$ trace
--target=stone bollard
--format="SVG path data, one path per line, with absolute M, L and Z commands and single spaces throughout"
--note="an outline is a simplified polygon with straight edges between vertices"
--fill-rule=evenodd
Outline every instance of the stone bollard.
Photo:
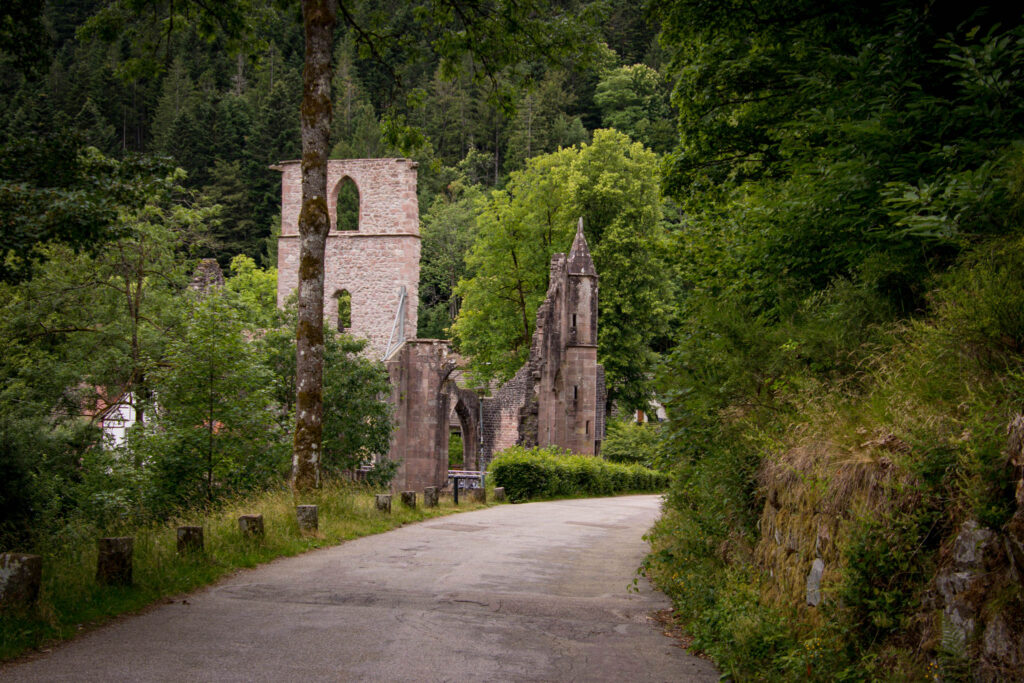
M 403 504 L 407 507 L 412 508 L 416 508 L 416 491 L 402 491 L 401 494 L 401 500 Z
M 506 500 L 505 491 L 504 487 L 495 487 L 493 491 L 494 501 L 497 502 L 503 502 Z
M 204 534 L 202 526 L 181 526 L 177 528 L 177 550 L 180 555 L 199 552 L 202 552 L 204 548 Z
M 438 491 L 437 487 L 425 487 L 423 494 L 423 502 L 425 508 L 438 507 Z
M 382 512 L 389 513 L 391 512 L 391 494 L 376 494 L 375 501 L 377 510 Z
M 130 586 L 133 581 L 132 559 L 133 553 L 133 537 L 110 537 L 98 539 L 98 549 L 99 549 L 96 578 L 98 583 L 105 585 L 117 585 Z
M 470 489 L 470 499 L 472 502 L 485 503 L 486 501 L 486 489 L 482 487 L 478 488 Z
M 263 537 L 264 533 L 264 523 L 262 514 L 257 514 L 253 515 L 241 515 L 238 520 L 240 532 L 244 536 L 252 538 Z
M 27 607 L 34 603 L 37 599 L 41 582 L 42 556 L 19 553 L 0 553 L 0 607 Z
M 298 505 L 296 509 L 298 525 L 300 531 L 307 532 L 315 532 L 318 528 L 318 509 L 317 505 Z

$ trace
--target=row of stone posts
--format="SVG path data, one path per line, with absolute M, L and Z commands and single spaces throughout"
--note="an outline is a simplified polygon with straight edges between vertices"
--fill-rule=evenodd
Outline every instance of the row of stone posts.
M 439 503 L 439 487 L 426 487 L 423 492 L 423 503 L 426 508 L 437 507 Z M 390 513 L 392 504 L 392 496 L 388 494 L 376 494 L 376 509 L 381 512 Z M 402 504 L 408 508 L 415 509 L 417 505 L 417 493 L 413 491 L 404 491 L 399 493 Z M 468 489 L 473 502 L 486 502 L 486 489 L 482 488 Z M 495 502 L 503 502 L 505 498 L 505 492 L 503 487 L 498 487 L 494 489 Z M 458 501 L 457 494 L 454 498 L 456 505 Z
M 37 555 L 18 553 L 0 553 L 0 607 L 32 605 L 37 599 L 41 582 L 42 558 Z M 109 537 L 98 539 L 98 553 L 96 579 L 102 585 L 132 585 L 134 537 Z M 202 526 L 182 526 L 177 528 L 177 552 L 182 555 L 201 553 L 204 549 L 204 531 Z M 264 537 L 264 523 L 262 514 L 245 514 L 238 518 L 239 531 L 244 537 L 257 539 Z M 318 528 L 318 507 L 314 505 L 300 505 L 295 509 L 299 530 L 305 533 L 316 532 Z M 423 505 L 429 509 L 439 504 L 439 488 L 427 486 L 423 493 Z M 391 513 L 391 494 L 376 494 L 376 510 Z M 415 510 L 417 503 L 416 491 L 405 491 L 400 494 L 402 505 Z M 468 489 L 473 502 L 486 502 L 486 492 L 484 488 Z M 503 487 L 494 488 L 494 500 L 500 502 L 506 500 Z
M 37 600 L 41 583 L 42 565 L 42 556 L 20 553 L 0 553 L 0 607 L 15 606 L 29 606 Z M 134 537 L 108 537 L 98 539 L 98 550 L 96 580 L 100 585 L 129 586 L 133 583 L 133 559 Z M 200 553 L 204 551 L 204 531 L 202 526 L 181 526 L 176 529 L 177 550 L 180 555 Z M 264 537 L 264 523 L 262 514 L 245 514 L 238 518 L 239 531 L 246 538 L 258 539 Z M 318 528 L 318 509 L 316 505 L 300 505 L 295 509 L 300 532 L 315 532 Z

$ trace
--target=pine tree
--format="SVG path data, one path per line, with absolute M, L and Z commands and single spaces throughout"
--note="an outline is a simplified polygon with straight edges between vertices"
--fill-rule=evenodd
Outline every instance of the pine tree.
M 193 98 L 194 86 L 185 66 L 183 59 L 179 55 L 172 63 L 170 70 L 163 80 L 162 91 L 151 126 L 152 150 L 170 155 L 175 146 L 174 141 L 175 126 L 178 119 L 183 114 L 187 103 Z

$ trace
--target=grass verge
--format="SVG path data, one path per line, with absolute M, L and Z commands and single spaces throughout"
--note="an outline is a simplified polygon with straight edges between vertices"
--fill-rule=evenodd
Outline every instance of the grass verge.
M 403 506 L 398 495 L 392 496 L 392 514 L 379 513 L 375 508 L 373 492 L 336 483 L 299 500 L 289 490 L 277 490 L 235 501 L 211 511 L 195 511 L 156 525 L 100 529 L 84 520 L 68 523 L 58 532 L 37 543 L 32 552 L 43 556 L 42 584 L 38 604 L 27 610 L 0 613 L 0 661 L 7 661 L 102 624 L 122 614 L 138 611 L 163 599 L 209 585 L 230 572 L 364 536 L 384 532 L 411 522 L 487 506 L 461 499 L 457 508 L 449 497 L 442 497 L 438 508 L 424 509 L 420 495 L 415 510 Z M 105 587 L 96 583 L 97 538 L 104 536 L 134 536 L 134 584 L 130 587 Z M 179 557 L 176 548 L 176 526 L 200 525 L 204 526 L 205 552 Z M 315 533 L 299 532 L 295 512 L 297 502 L 319 505 L 319 530 Z M 263 514 L 266 534 L 262 540 L 246 539 L 239 533 L 237 519 L 242 514 Z

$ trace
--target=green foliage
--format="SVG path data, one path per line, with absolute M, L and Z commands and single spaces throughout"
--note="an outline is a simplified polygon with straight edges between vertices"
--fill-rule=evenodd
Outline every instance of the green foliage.
M 988 242 L 969 252 L 944 280 L 941 288 L 936 294 L 934 304 L 941 325 L 948 328 L 950 334 L 965 343 L 977 353 L 985 353 L 986 348 L 1004 353 L 1024 350 L 1024 238 Z
M 384 400 L 390 389 L 387 373 L 382 364 L 361 355 L 367 341 L 330 331 L 325 327 L 323 393 L 324 408 L 322 466 L 325 473 L 336 476 L 370 462 L 374 455 L 384 454 L 388 451 L 392 426 L 391 408 Z M 295 380 L 295 308 L 291 304 L 281 315 L 282 321 L 278 326 L 263 330 L 258 341 L 260 361 L 269 373 L 268 386 L 274 398 L 275 414 L 281 429 L 289 430 L 294 422 Z M 389 470 L 384 466 L 376 476 L 387 477 Z
M 463 440 L 461 434 L 452 434 L 449 439 L 448 454 L 448 465 L 449 469 L 461 469 L 463 465 L 463 460 L 464 456 L 463 449 Z
M 754 568 L 735 562 L 715 552 L 725 542 L 726 534 L 707 529 L 706 521 L 699 518 L 715 510 L 728 517 L 727 504 L 710 506 L 715 494 L 711 492 L 704 499 L 680 511 L 675 505 L 656 524 L 650 535 L 653 551 L 646 559 L 642 568 L 674 602 L 696 650 L 709 654 L 724 673 L 738 679 L 784 680 L 787 667 L 780 659 L 798 646 L 799 638 L 792 628 L 793 621 L 786 613 L 764 602 L 761 597 L 763 579 Z M 805 675 L 802 667 L 789 674 Z
M 1011 151 L 1020 133 L 1021 92 L 1003 83 L 1017 50 L 1021 50 L 1019 16 L 1009 28 L 988 30 L 1001 18 L 991 9 L 932 15 L 908 4 L 874 12 L 861 5 L 832 5 L 820 12 L 804 13 L 800 0 L 773 4 L 763 15 L 747 7 L 724 13 L 697 2 L 674 3 L 666 12 L 663 43 L 671 45 L 682 138 L 672 160 L 665 187 L 693 213 L 693 222 L 738 234 L 741 244 L 732 261 L 741 267 L 733 275 L 768 312 L 780 315 L 793 295 L 798 299 L 842 277 L 860 279 L 903 314 L 919 309 L 931 270 L 948 266 L 951 257 L 974 236 L 989 235 L 1010 228 Z
M 601 446 L 601 457 L 611 462 L 631 464 L 636 463 L 648 468 L 656 467 L 659 461 L 660 439 L 658 423 L 636 423 L 631 420 L 612 420 L 607 423 L 607 432 Z
M 111 182 L 107 199 L 116 209 L 115 238 L 101 250 L 76 252 L 63 243 L 39 246 L 43 260 L 34 267 L 34 277 L 17 284 L 2 284 L 0 334 L 5 353 L 0 363 L 3 390 L 0 405 L 0 433 L 7 476 L 0 480 L 0 497 L 5 507 L 5 527 L 18 528 L 23 541 L 33 523 L 41 534 L 77 505 L 85 505 L 92 494 L 78 486 L 88 475 L 89 450 L 98 446 L 99 432 L 94 423 L 104 405 L 127 393 L 142 401 L 151 391 L 150 375 L 181 325 L 181 303 L 174 295 L 185 285 L 187 264 L 179 252 L 198 224 L 212 216 L 209 207 L 183 205 L 179 176 L 136 177 L 139 167 L 130 162 L 126 167 L 91 150 L 88 161 L 107 169 L 111 176 L 133 178 L 129 194 L 119 195 L 120 183 Z M 128 506 L 139 499 L 138 486 L 133 487 Z
M 821 665 L 835 678 L 871 678 L 896 657 L 913 669 L 924 655 L 906 653 L 921 621 L 920 593 L 937 561 L 938 544 L 966 517 L 998 528 L 1014 508 L 1005 469 L 1005 424 L 1021 406 L 1020 157 L 1024 97 L 1017 80 L 1024 39 L 1020 13 L 986 5 L 933 11 L 911 4 L 710 3 L 686 0 L 657 6 L 681 136 L 667 160 L 664 189 L 679 203 L 669 222 L 677 332 L 656 380 L 672 426 L 664 457 L 676 463 L 666 523 L 657 530 L 652 565 L 698 641 L 739 678 L 817 674 Z M 754 523 L 766 503 L 756 484 L 763 454 L 774 451 L 782 463 L 796 462 L 801 445 L 821 444 L 835 457 L 864 447 L 864 434 L 896 434 L 906 447 L 885 456 L 900 481 L 857 509 L 842 541 L 838 604 L 813 619 L 794 616 L 793 633 L 775 639 L 769 589 L 751 590 L 739 584 L 758 580 L 757 541 L 771 545 Z M 810 650 L 813 620 L 826 644 Z M 740 636 L 747 625 L 760 635 L 751 642 Z M 774 644 L 765 652 L 750 643 Z
M 137 426 L 129 440 L 128 453 L 139 462 L 149 463 L 151 482 L 148 505 L 158 512 L 206 500 L 209 504 L 225 496 L 266 486 L 281 479 L 287 467 L 288 440 L 273 418 L 269 377 L 254 348 L 245 338 L 242 321 L 219 293 L 212 293 L 192 303 L 188 323 L 181 338 L 171 341 L 162 368 L 154 374 L 153 400 L 144 423 Z
M 536 87 L 528 87 L 516 104 L 516 114 L 512 120 L 504 166 L 512 170 L 522 168 L 530 158 L 565 147 L 570 147 L 587 141 L 587 136 L 579 117 L 570 116 L 567 112 L 574 103 L 575 96 L 567 88 L 567 75 L 562 71 L 551 69 Z
M 634 64 L 606 72 L 595 88 L 594 102 L 601 109 L 603 126 L 616 129 L 659 153 L 664 153 L 670 150 L 675 140 L 675 128 L 671 122 L 668 93 L 669 89 L 655 70 L 642 64 Z
M 1019 236 L 982 242 L 962 257 L 959 264 L 937 279 L 929 297 L 935 313 L 928 318 L 886 328 L 876 321 L 871 344 L 857 348 L 836 329 L 874 307 L 869 298 L 858 303 L 854 283 L 833 286 L 782 325 L 719 309 L 700 315 L 701 335 L 676 348 L 664 372 L 672 440 L 665 456 L 677 462 L 666 522 L 657 529 L 651 566 L 657 569 L 659 584 L 672 594 L 689 630 L 724 667 L 738 676 L 790 671 L 809 662 L 840 678 L 862 678 L 878 671 L 886 657 L 894 657 L 915 672 L 921 657 L 902 649 L 920 622 L 920 596 L 939 561 L 938 546 L 967 517 L 999 529 L 1015 508 L 1005 457 L 1005 427 L 1024 397 L 1022 362 L 1013 339 L 1016 317 L 1011 305 L 1018 287 Z M 804 443 L 837 443 L 843 449 L 860 447 L 866 433 L 897 434 L 906 441 L 906 450 L 890 455 L 893 467 L 906 476 L 904 483 L 878 492 L 871 505 L 859 508 L 842 545 L 841 577 L 835 588 L 834 605 L 823 610 L 813 658 L 807 648 L 810 620 L 800 619 L 770 661 L 756 659 L 747 642 L 729 635 L 745 623 L 771 621 L 775 603 L 764 604 L 764 594 L 722 581 L 727 574 L 749 575 L 759 570 L 749 551 L 761 536 L 754 522 L 766 503 L 756 487 L 761 453 Z M 807 514 L 789 506 L 789 514 Z
M 31 275 L 34 263 L 46 258 L 46 247 L 52 243 L 63 243 L 79 249 L 108 244 L 122 225 L 118 214 L 120 207 L 142 204 L 155 195 L 169 192 L 180 178 L 170 173 L 164 160 L 139 157 L 118 161 L 106 157 L 93 148 L 79 150 L 74 147 L 75 134 L 62 131 L 51 122 L 37 122 L 48 133 L 14 130 L 17 118 L 10 131 L 0 133 L 0 216 L 3 228 L 0 245 L 0 280 L 19 281 Z M 61 161 L 50 160 L 51 154 Z
M 247 324 L 255 328 L 262 328 L 271 326 L 280 318 L 276 303 L 277 293 L 277 268 L 259 269 L 253 259 L 243 254 L 239 254 L 232 259 L 230 265 L 230 275 L 225 281 L 225 289 L 233 297 L 234 305 L 240 312 Z
M 488 467 L 496 486 L 504 487 L 510 500 L 517 501 L 548 497 L 609 495 L 633 491 L 660 491 L 669 484 L 669 475 L 634 464 L 628 465 L 608 462 L 589 456 L 572 455 L 555 447 L 526 449 L 518 446 L 499 453 Z
M 595 131 L 593 142 L 534 158 L 523 171 L 513 173 L 506 189 L 492 193 L 477 218 L 477 238 L 467 260 L 469 277 L 461 281 L 455 292 L 464 299 L 452 331 L 462 351 L 471 357 L 471 373 L 481 380 L 510 377 L 523 363 L 529 351 L 537 311 L 547 291 L 551 255 L 570 247 L 577 218 L 583 216 L 584 229 L 601 282 L 598 358 L 605 368 L 610 398 L 624 401 L 626 405 L 646 406 L 647 374 L 653 355 L 652 347 L 666 331 L 667 291 L 661 254 L 661 204 L 657 191 L 658 159 L 653 153 L 614 130 Z
M 417 333 L 420 338 L 449 338 L 448 330 L 458 314 L 460 299 L 455 293 L 459 280 L 466 275 L 466 255 L 474 241 L 476 212 L 481 196 L 480 188 L 468 185 L 460 178 L 452 181 L 443 193 L 436 198 L 422 217 L 421 237 L 422 244 L 419 292 L 420 302 Z
M 380 362 L 371 361 L 360 354 L 366 346 L 365 340 L 358 340 L 346 335 L 328 335 L 325 340 L 323 448 L 323 467 L 325 472 L 339 476 L 345 471 L 369 463 L 374 456 L 386 454 L 389 448 L 392 425 L 391 407 L 384 400 L 391 389 L 387 373 Z M 383 476 L 386 470 L 382 469 L 376 475 Z
M 843 579 L 836 592 L 843 618 L 849 623 L 848 634 L 864 647 L 892 633 L 905 631 L 927 578 L 927 555 L 921 552 L 929 521 L 923 514 L 912 515 L 900 515 L 886 519 L 862 519 L 856 526 L 845 552 Z

